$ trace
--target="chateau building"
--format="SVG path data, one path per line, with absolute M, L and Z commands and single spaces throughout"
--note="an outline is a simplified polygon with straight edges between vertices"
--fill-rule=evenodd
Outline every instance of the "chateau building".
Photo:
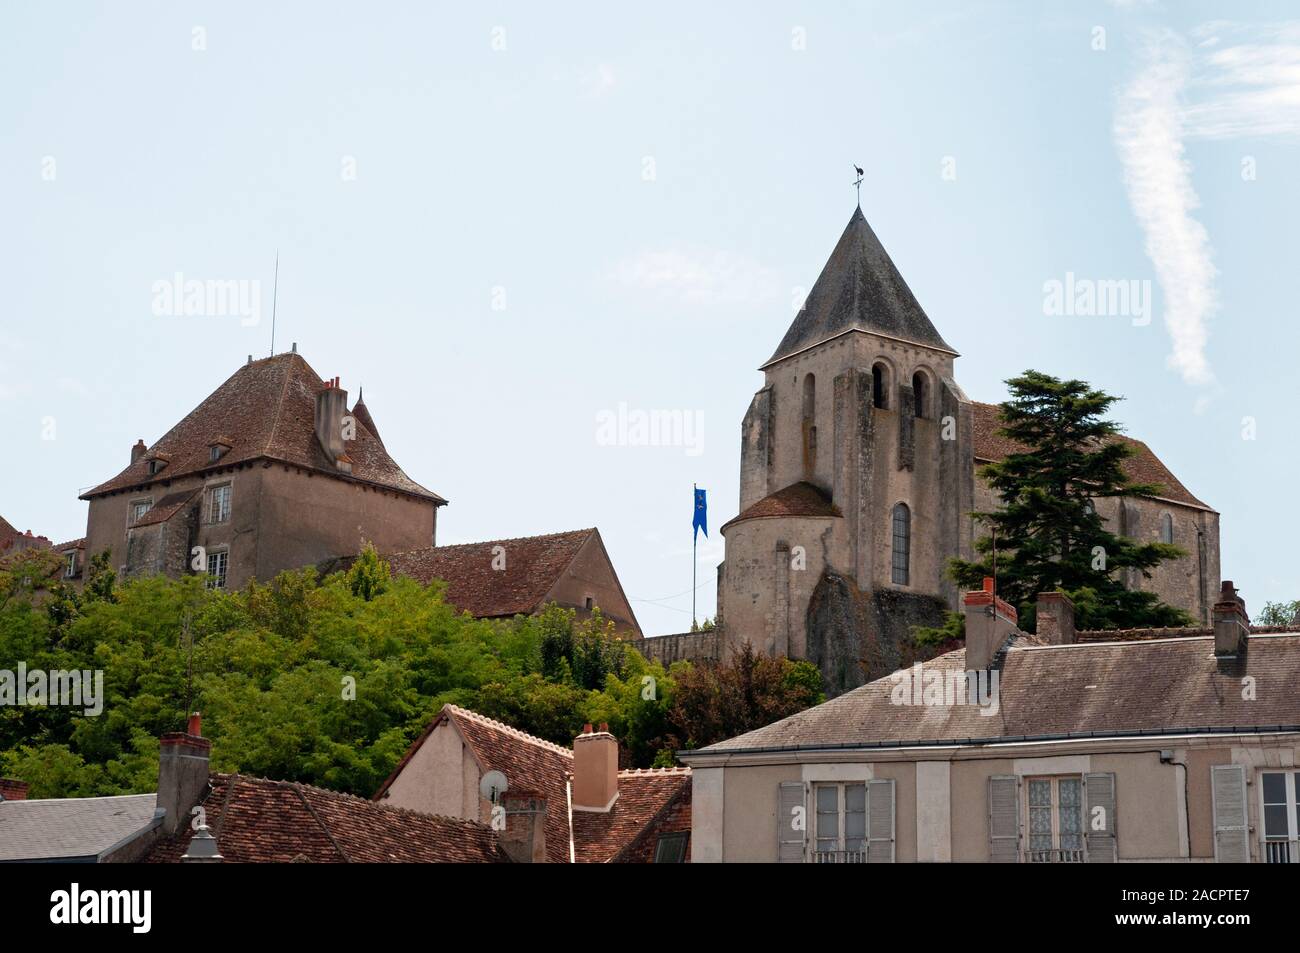
M 239 588 L 252 578 L 267 580 L 279 572 L 357 553 L 365 540 L 383 551 L 404 551 L 435 544 L 437 509 L 448 501 L 410 479 L 387 452 L 363 399 L 350 408 L 337 378 L 324 382 L 295 350 L 245 364 L 151 447 L 138 440 L 125 470 L 80 497 L 89 502 L 84 560 L 110 549 L 113 567 L 123 574 L 207 572 L 216 586 Z
M 1000 459 L 1014 448 L 998 432 L 997 407 L 970 401 L 955 380 L 955 352 L 931 322 L 858 208 L 854 213 L 798 315 L 763 370 L 765 385 L 755 394 L 742 424 L 739 515 L 724 525 L 725 559 L 718 569 L 718 611 L 730 649 L 748 641 L 761 651 L 814 661 L 823 671 L 830 694 L 838 693 L 898 667 L 900 645 L 913 624 L 938 625 L 945 610 L 958 609 L 958 592 L 944 572 L 950 557 L 973 558 L 977 531 L 971 512 L 995 507 L 996 496 L 976 473 L 981 464 Z M 1150 580 L 1133 573 L 1124 583 L 1152 590 L 1205 625 L 1219 585 L 1219 514 L 1190 493 L 1144 443 L 1124 438 L 1136 452 L 1125 466 L 1132 479 L 1161 485 L 1159 497 L 1095 501 L 1098 513 L 1120 534 L 1175 543 L 1187 554 L 1156 569 Z

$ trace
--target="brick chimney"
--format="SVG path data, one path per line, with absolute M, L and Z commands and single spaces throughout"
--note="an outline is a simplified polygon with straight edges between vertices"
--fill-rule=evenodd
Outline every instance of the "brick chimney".
M 525 790 L 509 790 L 501 795 L 505 816 L 505 828 L 499 836 L 499 843 L 503 851 L 516 863 L 546 863 L 545 825 L 547 800 L 538 793 Z
M 1244 603 L 1230 580 L 1226 580 L 1221 583 L 1219 599 L 1214 605 L 1212 611 L 1215 652 L 1216 656 L 1222 658 L 1234 658 L 1246 651 L 1247 639 L 1249 632 L 1249 620 Z
M 347 457 L 343 435 L 343 419 L 347 412 L 347 391 L 339 387 L 339 378 L 336 377 L 325 382 L 324 388 L 316 394 L 315 415 L 315 433 L 323 449 L 331 462 L 340 469 L 350 473 L 351 465 Z
M 1061 592 L 1038 593 L 1036 605 L 1036 634 L 1043 638 L 1050 644 L 1059 645 L 1074 644 L 1076 632 L 1074 606 L 1068 596 Z
M 143 439 L 138 439 L 131 449 L 131 463 L 135 463 L 138 459 L 144 455 L 147 449 Z
M 968 671 L 978 671 L 990 668 L 993 659 L 1008 637 L 1017 630 L 1017 613 L 1014 607 L 997 597 L 994 591 L 994 579 L 985 577 L 982 590 L 967 592 L 963 597 L 963 608 L 965 619 L 966 667 Z
M 618 795 L 617 775 L 618 769 L 618 743 L 605 724 L 601 724 L 599 731 L 593 733 L 591 724 L 586 724 L 582 733 L 575 739 L 574 748 L 573 806 L 575 810 L 606 812 L 611 808 Z
M 201 717 L 197 712 L 190 715 L 185 732 L 165 733 L 160 740 L 159 780 L 156 806 L 166 811 L 161 827 L 166 835 L 172 835 L 189 825 L 191 808 L 197 805 L 208 785 L 211 741 L 201 736 Z
M 25 800 L 29 787 L 29 783 L 15 779 L 0 778 L 0 801 L 16 801 Z

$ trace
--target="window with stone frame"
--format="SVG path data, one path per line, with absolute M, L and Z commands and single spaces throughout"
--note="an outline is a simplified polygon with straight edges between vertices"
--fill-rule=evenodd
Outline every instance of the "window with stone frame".
M 231 511 L 231 484 L 228 483 L 211 487 L 207 491 L 208 498 L 207 517 L 207 523 L 222 523 L 229 520 Z
M 130 505 L 130 524 L 134 525 L 150 511 L 152 507 L 152 499 L 132 501 Z

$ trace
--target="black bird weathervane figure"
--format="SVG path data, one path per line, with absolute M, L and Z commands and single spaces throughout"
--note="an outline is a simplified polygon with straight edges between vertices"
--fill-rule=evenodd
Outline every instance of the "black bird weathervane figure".
M 857 190 L 857 204 L 860 209 L 860 188 L 864 175 L 864 170 L 855 164 L 854 167 L 857 174 L 857 178 L 853 184 Z

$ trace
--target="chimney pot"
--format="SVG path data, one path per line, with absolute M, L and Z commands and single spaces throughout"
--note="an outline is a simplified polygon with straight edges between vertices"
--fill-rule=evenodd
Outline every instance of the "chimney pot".
M 1249 620 L 1244 602 L 1230 580 L 1223 580 L 1218 600 L 1212 610 L 1215 650 L 1215 656 L 1222 658 L 1235 658 L 1246 650 L 1249 627 Z
M 7 778 L 0 778 L 0 801 L 14 801 L 25 800 L 30 786 L 28 782 Z
M 586 724 L 582 734 L 577 737 L 574 744 L 573 791 L 573 805 L 575 810 L 602 812 L 608 811 L 618 796 L 618 741 L 602 726 L 602 731 L 593 734 L 591 724 Z
M 201 715 L 198 711 L 190 714 L 188 719 L 186 733 L 192 737 L 201 737 Z
M 993 579 L 985 577 L 983 589 L 967 592 L 963 597 L 963 610 L 965 617 L 965 636 L 966 668 L 971 671 L 987 670 L 1007 638 L 1018 630 L 1016 609 L 995 595 L 991 588 Z
M 186 732 L 167 732 L 160 738 L 160 752 L 157 806 L 166 812 L 161 826 L 165 834 L 174 835 L 188 824 L 191 810 L 198 802 L 208 787 L 211 741 L 189 731 L 199 731 L 198 717 L 196 713 L 190 717 Z
M 1074 644 L 1076 636 L 1074 606 L 1071 600 L 1063 593 L 1055 592 L 1038 593 L 1036 607 L 1036 633 L 1051 644 Z

